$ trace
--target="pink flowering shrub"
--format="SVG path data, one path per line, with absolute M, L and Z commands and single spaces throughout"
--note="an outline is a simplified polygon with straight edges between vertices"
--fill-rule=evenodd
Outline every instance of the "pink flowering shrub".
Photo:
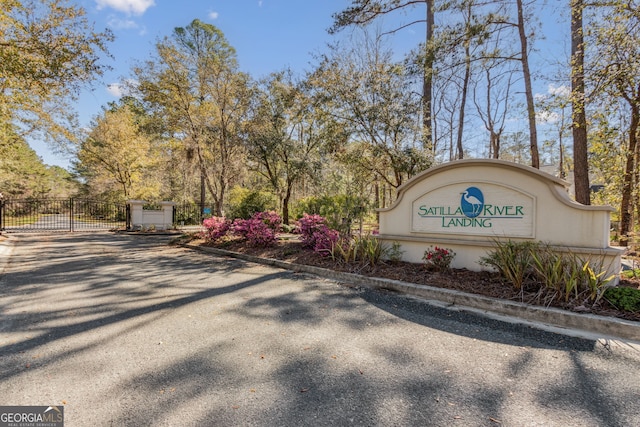
M 210 217 L 203 220 L 204 231 L 201 234 L 203 239 L 206 241 L 212 242 L 216 241 L 225 236 L 231 227 L 231 221 L 223 217 Z
M 316 214 L 312 215 L 304 214 L 302 218 L 298 220 L 298 228 L 304 246 L 311 248 L 316 252 L 324 254 L 329 254 L 338 242 L 340 238 L 338 231 L 329 228 L 326 224 L 325 218 Z
M 262 221 L 270 228 L 276 232 L 281 231 L 282 225 L 282 218 L 276 212 L 272 211 L 265 211 L 263 212 L 257 212 L 252 215 L 252 219 L 257 219 Z
M 451 249 L 443 248 L 436 246 L 425 251 L 423 258 L 426 267 L 431 270 L 442 271 L 447 271 L 450 269 L 450 265 L 456 254 Z
M 261 247 L 267 247 L 276 243 L 277 239 L 277 233 L 281 227 L 282 220 L 279 215 L 274 212 L 259 212 L 254 214 L 251 218 L 246 220 L 242 219 L 236 219 L 232 226 L 234 234 L 246 239 L 249 245 Z

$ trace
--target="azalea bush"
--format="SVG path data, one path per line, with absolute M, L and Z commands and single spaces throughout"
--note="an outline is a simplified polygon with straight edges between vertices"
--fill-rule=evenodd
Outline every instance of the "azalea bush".
M 271 246 L 277 241 L 277 237 L 275 231 L 262 221 L 258 219 L 253 218 L 249 219 L 237 219 L 234 221 L 232 226 L 234 234 L 242 238 L 246 239 L 247 243 L 252 246 L 265 247 Z
M 277 241 L 277 234 L 281 228 L 282 219 L 276 212 L 257 212 L 249 219 L 236 219 L 232 225 L 233 233 L 238 236 L 247 240 L 248 245 L 262 247 L 266 247 L 274 245 Z
M 339 231 L 329 228 L 324 217 L 316 214 L 312 215 L 305 214 L 297 222 L 298 227 L 297 230 L 300 234 L 304 246 L 312 249 L 316 252 L 323 254 L 330 254 L 340 239 Z
M 423 260 L 426 266 L 429 270 L 442 271 L 440 272 L 449 271 L 451 263 L 455 257 L 455 253 L 453 250 L 436 246 L 435 247 L 431 246 L 430 249 L 426 250 L 423 256 Z
M 213 242 L 217 241 L 226 235 L 229 231 L 231 227 L 231 221 L 224 217 L 212 217 L 204 219 L 203 224 L 204 229 L 201 234 L 203 239 L 209 242 Z
M 250 218 L 259 220 L 263 222 L 271 229 L 276 232 L 281 231 L 282 227 L 282 220 L 281 216 L 274 211 L 265 211 L 261 212 L 257 212 Z

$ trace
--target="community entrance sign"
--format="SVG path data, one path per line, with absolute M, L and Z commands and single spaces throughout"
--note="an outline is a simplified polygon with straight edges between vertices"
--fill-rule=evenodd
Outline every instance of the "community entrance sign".
M 420 233 L 447 233 L 451 234 L 517 237 L 526 237 L 533 238 L 535 234 L 535 198 L 527 193 L 502 185 L 489 182 L 475 181 L 472 186 L 466 183 L 451 184 L 434 190 L 413 201 L 412 231 Z
M 610 214 L 613 209 L 607 206 L 587 206 L 574 202 L 568 195 L 566 182 L 534 168 L 500 160 L 460 160 L 431 168 L 399 187 L 396 201 L 391 207 L 380 210 L 380 239 L 401 244 L 404 261 L 421 262 L 424 251 L 432 245 L 449 247 L 457 253 L 451 267 L 481 270 L 479 259 L 495 246 L 495 241 L 539 241 L 552 245 L 560 251 L 569 251 L 589 257 L 601 257 L 609 266 L 609 273 L 619 273 L 621 251 L 609 246 Z

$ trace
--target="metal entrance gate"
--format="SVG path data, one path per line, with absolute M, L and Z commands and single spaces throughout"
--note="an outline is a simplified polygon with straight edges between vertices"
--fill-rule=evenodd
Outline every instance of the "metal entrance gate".
M 0 200 L 0 230 L 7 232 L 46 231 L 63 231 L 70 232 L 77 231 L 106 230 L 126 227 L 128 215 L 127 205 L 93 200 L 70 198 L 72 199 L 14 199 Z

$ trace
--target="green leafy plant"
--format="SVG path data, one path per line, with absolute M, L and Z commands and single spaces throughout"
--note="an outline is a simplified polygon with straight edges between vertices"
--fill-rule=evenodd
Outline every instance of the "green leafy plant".
M 606 289 L 604 293 L 604 298 L 618 309 L 633 312 L 640 312 L 640 289 L 636 289 L 627 287 L 615 287 Z
M 325 218 L 327 226 L 338 231 L 342 234 L 347 235 L 351 232 L 351 225 L 356 219 L 361 218 L 366 214 L 368 207 L 366 198 L 356 195 L 339 194 L 331 196 L 313 196 L 301 200 L 294 206 L 293 210 L 296 217 L 301 217 L 305 214 L 312 215 L 319 215 Z
M 433 246 L 424 252 L 423 260 L 427 269 L 432 270 L 443 272 L 449 270 L 451 263 L 457 254 L 453 250 L 446 248 L 442 248 L 437 246 Z
M 277 203 L 273 195 L 264 191 L 250 190 L 236 186 L 231 192 L 230 196 L 228 217 L 231 218 L 250 219 L 255 213 L 268 211 L 274 209 Z
M 636 268 L 635 269 L 631 269 L 620 272 L 622 277 L 627 279 L 640 278 L 640 269 Z
M 553 288 L 557 288 L 561 286 L 565 278 L 566 263 L 564 257 L 557 253 L 550 251 L 548 247 L 543 247 L 541 246 L 530 252 L 533 263 L 536 276 L 542 278 L 547 285 Z
M 364 236 L 356 236 L 354 239 L 354 244 L 357 248 L 356 250 L 359 255 L 360 260 L 366 264 L 373 265 L 380 263 L 387 253 L 387 249 L 382 241 L 371 235 L 366 235 Z
M 342 237 L 332 245 L 330 252 L 331 257 L 335 260 L 347 262 L 360 263 L 373 266 L 381 262 L 388 255 L 389 249 L 378 239 L 374 236 L 370 235 L 356 236 L 352 238 Z
M 398 242 L 393 242 L 391 247 L 388 250 L 387 256 L 390 262 L 400 262 L 402 259 L 402 254 L 405 252 L 401 250 L 401 244 Z
M 486 266 L 495 268 L 504 277 L 514 285 L 517 289 L 521 289 L 526 279 L 531 277 L 534 273 L 533 267 L 534 263 L 531 255 L 533 247 L 539 246 L 532 242 L 517 242 L 509 241 L 505 242 L 495 241 L 496 247 L 485 256 L 480 259 L 480 264 Z
M 582 282 L 584 285 L 591 301 L 596 302 L 603 296 L 609 286 L 609 284 L 615 277 L 615 275 L 611 275 L 605 278 L 606 270 L 602 267 L 602 262 L 594 269 L 591 262 L 588 260 L 584 260 L 582 270 Z
M 351 243 L 351 238 L 341 236 L 334 242 L 332 242 L 331 247 L 327 250 L 331 258 L 335 261 L 339 261 L 348 263 L 356 261 L 357 254 L 354 247 Z
M 607 270 L 604 266 L 604 257 L 597 259 L 584 259 L 571 252 L 566 253 L 560 252 L 549 245 L 539 242 L 496 242 L 496 248 L 480 260 L 482 265 L 494 267 L 500 274 L 518 289 L 522 289 L 525 282 L 539 286 L 538 296 L 543 296 L 548 302 L 558 297 L 567 302 L 571 299 L 583 298 L 593 303 L 597 303 L 615 276 L 611 275 L 605 278 Z

